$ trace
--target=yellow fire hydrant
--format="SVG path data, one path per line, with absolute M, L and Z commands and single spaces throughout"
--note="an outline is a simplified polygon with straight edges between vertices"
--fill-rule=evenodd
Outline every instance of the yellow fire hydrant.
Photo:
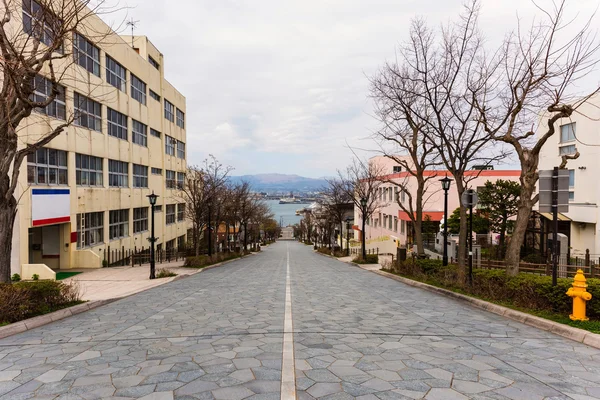
M 592 294 L 586 291 L 587 286 L 586 279 L 581 269 L 579 269 L 576 274 L 572 286 L 566 293 L 569 296 L 573 298 L 573 312 L 570 316 L 570 320 L 581 321 L 587 321 L 586 312 L 586 302 L 592 299 Z

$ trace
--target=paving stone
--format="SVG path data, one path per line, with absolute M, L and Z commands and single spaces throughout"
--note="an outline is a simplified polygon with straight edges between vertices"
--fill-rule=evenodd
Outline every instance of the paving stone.
M 338 383 L 316 383 L 309 388 L 306 392 L 312 396 L 312 397 L 317 398 L 323 397 L 334 393 L 342 391 L 342 386 Z
M 232 387 L 229 387 L 217 389 L 212 391 L 213 395 L 217 400 L 221 399 L 226 400 L 240 400 L 252 396 L 254 393 L 250 390 L 244 387 L 240 386 L 236 386 Z

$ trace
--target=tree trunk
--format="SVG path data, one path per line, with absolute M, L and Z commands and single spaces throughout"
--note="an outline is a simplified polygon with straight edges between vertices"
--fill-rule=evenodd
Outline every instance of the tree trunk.
M 413 221 L 414 228 L 415 232 L 414 237 L 415 243 L 417 247 L 417 254 L 422 257 L 425 253 L 424 249 L 422 228 L 423 214 L 423 194 L 425 187 L 425 183 L 422 178 L 417 178 L 418 183 L 416 197 L 416 204 L 415 221 Z
M 505 212 L 502 216 L 501 229 L 499 241 L 500 252 L 500 256 L 502 259 L 505 255 L 505 240 L 508 221 L 508 217 Z
M 467 208 L 460 206 L 460 227 L 459 234 L 458 259 L 458 276 L 459 282 L 464 283 L 466 276 L 466 264 L 467 256 L 466 258 L 468 231 L 468 227 Z M 462 195 L 465 190 L 462 180 L 462 176 L 456 177 L 455 175 L 455 180 L 457 187 L 459 202 L 460 203 Z
M 11 283 L 11 254 L 12 248 L 13 228 L 17 210 L 17 202 L 15 198 L 11 197 L 8 203 L 4 202 L 0 203 L 0 283 Z
M 248 236 L 247 223 L 244 223 L 244 251 L 247 251 Z
M 199 256 L 200 254 L 200 242 L 199 238 L 200 234 L 199 233 L 199 229 L 197 225 L 196 224 L 193 228 L 193 237 L 195 253 L 195 256 Z
M 513 232 L 506 250 L 506 271 L 508 275 L 514 276 L 518 274 L 519 268 L 521 247 L 523 243 L 532 209 L 534 202 L 532 199 L 534 192 L 537 176 L 535 172 L 535 168 L 530 168 L 528 173 L 521 173 L 521 191 L 518 203 L 518 207 L 517 216 Z M 525 170 L 525 164 L 521 167 Z

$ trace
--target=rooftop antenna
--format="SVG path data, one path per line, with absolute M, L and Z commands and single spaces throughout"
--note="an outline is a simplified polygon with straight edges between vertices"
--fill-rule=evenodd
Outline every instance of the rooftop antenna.
M 126 25 L 131 27 L 131 44 L 132 48 L 135 48 L 134 43 L 134 29 L 138 27 L 136 26 L 139 21 L 140 20 L 133 20 L 133 16 L 129 21 L 126 22 Z

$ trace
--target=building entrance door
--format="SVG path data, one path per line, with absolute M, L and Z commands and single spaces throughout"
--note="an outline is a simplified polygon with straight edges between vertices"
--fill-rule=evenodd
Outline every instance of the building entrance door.
M 53 269 L 59 269 L 60 265 L 60 225 L 51 225 L 32 228 L 29 229 L 29 264 L 44 264 Z

